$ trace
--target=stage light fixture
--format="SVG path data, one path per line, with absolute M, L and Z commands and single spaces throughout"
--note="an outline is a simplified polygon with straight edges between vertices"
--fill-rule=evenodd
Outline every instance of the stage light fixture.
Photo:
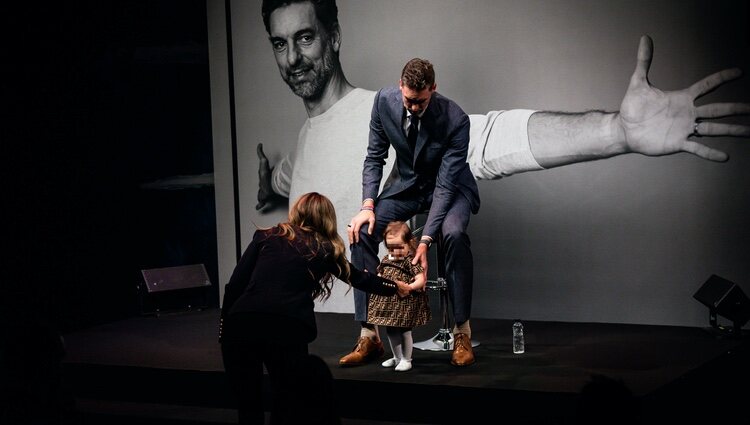
M 711 328 L 724 335 L 739 338 L 742 333 L 742 328 L 750 319 L 750 300 L 740 287 L 735 283 L 713 274 L 709 278 L 698 290 L 693 296 L 697 300 L 709 308 L 709 323 Z M 717 316 L 721 316 L 732 322 L 732 328 L 726 328 L 718 324 Z

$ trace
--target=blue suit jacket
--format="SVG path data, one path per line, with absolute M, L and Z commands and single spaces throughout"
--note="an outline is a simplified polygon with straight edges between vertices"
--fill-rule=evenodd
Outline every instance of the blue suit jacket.
M 423 234 L 431 236 L 436 235 L 455 196 L 463 196 L 468 199 L 473 213 L 478 211 L 480 203 L 477 185 L 467 162 L 470 128 L 469 116 L 453 101 L 435 92 L 421 119 L 420 129 L 414 152 L 408 145 L 402 124 L 405 112 L 400 89 L 396 86 L 379 90 L 374 101 L 370 124 L 369 143 L 363 171 L 363 198 L 376 199 L 389 146 L 393 146 L 397 156 L 393 172 L 384 186 L 379 198 L 388 198 L 412 188 L 428 195 L 432 192 L 432 203 Z

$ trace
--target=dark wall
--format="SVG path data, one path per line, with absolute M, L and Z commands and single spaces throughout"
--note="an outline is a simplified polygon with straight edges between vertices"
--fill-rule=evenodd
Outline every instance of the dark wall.
M 142 280 L 140 269 L 204 263 L 214 284 L 209 297 L 210 305 L 218 306 L 215 221 L 213 186 L 204 184 L 174 190 L 142 188 L 145 184 L 174 176 L 210 174 L 213 170 L 210 122 L 205 1 L 128 2 L 98 1 L 66 3 L 44 8 L 27 6 L 11 15 L 16 43 L 10 56 L 12 76 L 4 81 L 11 94 L 11 122 L 3 142 L 8 148 L 6 211 L 10 211 L 7 276 L 3 279 L 3 311 L 9 316 L 33 313 L 62 331 L 139 314 L 136 286 Z

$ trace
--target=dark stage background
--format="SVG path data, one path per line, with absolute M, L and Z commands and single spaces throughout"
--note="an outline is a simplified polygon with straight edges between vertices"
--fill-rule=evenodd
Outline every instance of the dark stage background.
M 137 286 L 142 269 L 197 263 L 205 264 L 212 282 L 209 305 L 219 306 L 219 286 L 225 282 L 235 257 L 235 223 L 216 219 L 216 210 L 231 216 L 235 206 L 221 197 L 215 202 L 214 163 L 227 173 L 225 158 L 213 158 L 227 140 L 212 137 L 211 112 L 225 112 L 221 97 L 212 107 L 209 71 L 209 39 L 221 41 L 214 25 L 227 16 L 214 13 L 224 2 L 192 1 L 142 2 L 81 1 L 40 8 L 22 6 L 6 16 L 9 31 L 14 32 L 3 87 L 8 96 L 3 142 L 6 178 L 4 211 L 8 211 L 2 309 L 6 325 L 33 315 L 56 330 L 69 330 L 138 314 Z M 722 139 L 710 142 L 732 156 L 728 164 L 710 164 L 682 154 L 668 159 L 622 158 L 610 169 L 597 164 L 510 177 L 507 181 L 482 183 L 486 206 L 473 227 L 478 258 L 477 315 L 591 321 L 650 322 L 704 326 L 706 309 L 690 297 L 712 272 L 746 286 L 748 243 L 747 142 Z M 688 13 L 655 34 L 654 80 L 672 90 L 720 68 L 748 64 L 747 10 L 745 2 L 697 2 L 687 2 Z M 246 79 L 267 74 L 268 89 L 292 118 L 286 128 L 290 145 L 305 115 L 301 104 L 281 82 L 259 21 L 259 3 L 237 2 L 237 56 L 262 68 L 239 76 Z M 364 15 L 359 9 L 385 14 L 383 7 L 344 1 L 339 5 L 347 49 L 344 63 L 356 84 L 373 88 L 390 83 L 389 72 L 375 73 L 355 52 L 357 43 L 373 43 L 352 28 Z M 472 95 L 446 51 L 436 57 L 445 89 L 474 112 L 503 106 Z M 240 213 L 243 237 L 249 230 L 255 187 L 254 138 L 240 140 L 242 173 Z M 637 39 L 637 35 L 617 43 L 616 61 L 589 52 L 591 64 L 600 60 L 627 77 L 632 69 Z M 586 94 L 570 89 L 536 105 L 553 108 L 570 99 L 578 107 L 577 95 L 597 98 L 597 91 Z M 655 208 L 656 227 L 640 226 L 626 214 L 639 207 Z M 748 99 L 746 78 L 712 98 L 718 100 Z M 591 13 L 606 23 L 623 13 L 625 2 L 614 2 L 610 9 L 598 5 Z M 644 183 L 667 180 L 681 189 L 671 195 L 624 181 L 632 178 Z M 576 235 L 587 219 L 601 220 L 602 234 L 592 231 L 581 241 Z M 636 1 L 632 14 L 653 28 L 648 4 Z M 506 194 L 521 200 L 519 190 L 530 193 L 523 205 L 491 203 Z M 556 234 L 542 238 L 538 224 L 555 215 Z M 552 209 L 528 223 L 528 209 L 549 210 L 536 200 L 551 198 Z M 603 87 L 618 86 L 589 67 L 590 80 Z M 256 51 L 243 49 L 242 40 L 260 35 Z M 575 198 L 591 191 L 609 193 L 604 200 Z M 679 3 L 659 2 L 657 10 L 667 14 Z M 570 11 L 550 19 L 556 22 L 579 19 Z M 487 224 L 505 230 L 485 241 Z M 391 58 L 383 53 L 389 70 L 408 51 Z M 283 216 L 280 210 L 258 222 L 269 223 Z M 576 256 L 563 266 L 554 253 Z M 541 95 L 535 92 L 518 107 L 527 107 Z M 628 197 L 601 210 L 603 201 Z M 693 34 L 683 45 L 677 41 L 686 32 Z M 565 284 L 555 287 L 554 269 Z M 494 11 L 492 4 L 478 1 L 477 6 Z M 239 115 L 245 121 L 263 117 L 256 115 Z M 219 53 L 227 45 L 219 43 L 212 50 Z M 558 55 L 582 55 L 586 49 Z M 284 146 L 270 146 L 272 156 Z M 577 205 L 592 212 L 581 216 Z M 580 245 L 594 237 L 597 245 Z M 422 4 L 434 16 L 441 12 Z M 609 104 L 618 97 L 607 93 Z M 558 181 L 567 188 L 558 192 Z
M 2 91 L 7 94 L 3 146 L 6 176 L 4 210 L 10 213 L 6 221 L 2 309 L 5 325 L 35 318 L 58 330 L 65 331 L 139 314 L 137 286 L 143 269 L 203 263 L 213 283 L 208 299 L 211 306 L 218 306 L 218 283 L 209 84 L 205 1 L 192 0 L 147 2 L 83 1 L 16 7 L 4 16 L 12 36 Z M 176 179 L 180 184 L 167 184 Z
M 137 289 L 142 269 L 204 263 L 212 282 L 207 299 L 210 307 L 219 307 L 219 293 L 235 260 L 235 226 L 247 241 L 255 193 L 254 137 L 243 140 L 240 160 L 243 176 L 240 205 L 227 204 L 216 192 L 233 193 L 224 180 L 214 179 L 215 167 L 226 174 L 225 139 L 217 139 L 211 114 L 226 112 L 226 99 L 211 100 L 212 92 L 228 75 L 209 76 L 209 44 L 219 38 L 214 52 L 227 51 L 215 24 L 225 18 L 222 1 L 92 1 L 17 5 L 3 14 L 8 37 L 2 89 L 6 96 L 2 136 L 6 223 L 0 299 L 1 341 L 0 385 L 5 409 L 19 399 L 7 398 L 13 385 L 50 388 L 65 350 L 59 335 L 80 335 L 84 354 L 89 335 L 74 332 L 140 315 Z M 528 204 L 485 209 L 483 221 L 502 223 L 499 247 L 477 234 L 478 249 L 487 253 L 515 253 L 504 260 L 520 267 L 481 269 L 477 308 L 481 316 L 514 316 L 600 321 L 625 313 L 623 321 L 704 326 L 708 312 L 690 296 L 712 272 L 746 285 L 748 265 L 748 141 L 710 141 L 733 156 L 728 164 L 710 164 L 682 156 L 668 159 L 617 159 L 618 171 L 590 163 L 567 171 L 512 177 L 501 191 L 492 181 L 482 185 L 489 201 L 535 193 Z M 449 49 L 435 56 L 444 90 L 475 113 L 503 107 L 613 107 L 631 71 L 641 27 L 634 25 L 615 51 L 594 53 L 586 48 L 567 51 L 542 51 L 536 70 L 548 88 L 558 88 L 554 69 L 580 59 L 606 63 L 603 69 L 574 68 L 566 72 L 582 76 L 548 98 L 537 94 L 515 103 L 529 86 L 513 86 L 514 72 L 507 72 L 495 89 L 506 91 L 507 106 L 479 96 L 484 86 L 468 86 L 466 82 L 482 79 L 482 68 L 456 69 L 485 53 L 478 46 L 461 51 L 471 56 L 452 63 Z M 657 27 L 654 83 L 669 90 L 680 87 L 722 67 L 748 64 L 747 5 L 743 2 L 658 2 L 648 26 Z M 406 51 L 391 57 L 382 47 L 366 54 L 387 58 L 376 66 L 354 54 L 357 43 L 383 42 L 353 28 L 374 30 L 373 25 L 359 25 L 366 16 L 396 14 L 403 2 L 341 1 L 347 67 L 356 84 L 372 89 L 392 82 Z M 261 38 L 252 54 L 242 49 L 235 54 L 261 67 L 268 84 L 262 88 L 279 101 L 271 108 L 285 110 L 290 123 L 280 130 L 290 147 L 305 116 L 301 104 L 281 82 L 259 23 L 259 2 L 231 2 L 248 14 L 235 16 Z M 531 2 L 531 9 L 557 4 L 543 20 L 536 17 L 511 28 L 570 28 L 562 23 L 605 16 L 602 26 L 618 18 L 631 2 L 592 2 Z M 577 208 L 593 207 L 604 226 L 610 209 L 595 210 L 622 195 L 630 200 L 612 203 L 618 220 L 644 205 L 663 215 L 652 229 L 627 220 L 612 233 L 595 234 L 597 243 L 582 250 L 568 250 L 589 217 Z M 714 99 L 749 100 L 746 78 Z M 664 179 L 682 189 L 665 199 L 658 188 L 644 188 L 643 183 Z M 340 330 L 331 359 L 347 348 L 356 328 Z M 548 214 L 561 217 L 552 243 L 543 236 Z M 561 273 L 566 283 L 557 287 L 552 277 L 560 264 L 577 266 L 576 273 Z M 613 194 L 601 201 L 579 195 L 602 189 Z M 640 252 L 652 262 L 629 262 L 623 253 Z M 651 3 L 634 1 L 635 9 L 646 16 Z M 549 266 L 538 273 L 522 255 Z M 552 198 L 558 206 L 546 213 L 542 198 Z M 260 224 L 276 222 L 285 212 L 277 211 Z M 599 103 L 600 88 L 617 86 Z M 492 286 L 496 274 L 504 277 L 502 290 Z M 669 12 L 686 9 L 680 20 L 672 21 Z M 554 259 L 562 253 L 573 253 L 573 261 Z M 545 212 L 533 217 L 518 213 L 532 209 Z M 242 223 L 233 223 L 234 208 L 239 208 Z M 620 270 L 613 281 L 608 271 L 614 264 Z M 653 249 L 640 237 L 661 241 Z M 271 146 L 270 155 L 278 155 L 284 145 Z M 410 5 L 432 10 L 429 1 Z M 258 70 L 243 75 L 249 85 Z M 690 238 L 680 238 L 683 229 L 693 229 Z M 520 8 L 521 1 L 496 4 Z M 491 2 L 477 2 L 498 14 Z M 543 45 L 554 32 L 534 41 Z M 670 252 L 668 264 L 661 263 L 664 252 Z M 670 226 L 670 217 L 678 217 L 678 225 Z M 674 70 L 686 72 L 671 80 Z M 204 328 L 211 335 L 213 319 Z M 593 81 L 584 94 L 580 87 Z M 490 18 L 483 26 L 495 28 Z
M 226 75 L 209 79 L 209 40 L 214 40 L 213 53 L 227 48 L 216 25 L 226 18 L 221 1 L 151 1 L 147 2 L 80 1 L 40 8 L 26 5 L 6 14 L 7 29 L 16 36 L 10 45 L 3 88 L 7 96 L 3 145 L 6 177 L 4 210 L 8 212 L 2 302 L 5 329 L 32 317 L 61 332 L 139 314 L 136 287 L 142 269 L 197 263 L 205 264 L 212 283 L 208 299 L 211 306 L 219 305 L 219 290 L 235 261 L 234 205 L 215 195 L 214 164 L 219 164 L 224 177 L 229 169 L 222 147 L 226 140 L 212 137 L 211 114 L 228 111 L 220 96 L 210 103 Z M 746 141 L 718 140 L 706 142 L 731 153 L 728 164 L 711 164 L 683 154 L 667 159 L 621 158 L 609 169 L 598 163 L 512 177 L 501 182 L 483 182 L 484 210 L 473 226 L 478 260 L 477 315 L 596 321 L 651 322 L 703 326 L 707 312 L 691 296 L 712 272 L 744 285 L 747 274 L 748 149 Z M 719 68 L 748 64 L 747 8 L 745 2 L 694 2 L 657 2 L 660 18 L 648 18 L 649 3 L 636 1 L 628 14 L 629 3 L 613 2 L 611 7 L 585 2 L 570 2 L 606 24 L 619 16 L 638 19 L 630 37 L 615 38 L 617 50 L 602 57 L 587 49 L 555 53 L 552 58 L 587 55 L 589 63 L 604 62 L 609 69 L 622 69 L 615 80 L 588 66 L 585 80 L 607 88 L 607 105 L 616 102 L 632 69 L 638 34 L 664 20 L 655 38 L 654 83 L 668 89 L 679 88 Z M 285 142 L 290 147 L 305 114 L 300 102 L 280 81 L 259 17 L 259 2 L 235 2 L 236 56 L 259 67 L 238 75 L 240 85 L 264 74 L 267 89 L 289 116 Z M 386 14 L 387 5 L 340 1 L 345 46 L 344 65 L 355 84 L 374 89 L 395 79 L 386 77 L 407 52 L 400 52 L 374 64 L 358 57 L 357 44 L 369 46 L 367 25 L 355 32 L 356 23 L 372 13 Z M 240 139 L 242 176 L 239 211 L 243 238 L 249 232 L 250 217 L 265 225 L 283 217 L 283 210 L 259 220 L 253 208 L 256 182 L 255 138 Z M 504 106 L 477 95 L 446 52 L 435 55 L 442 87 L 474 113 Z M 503 83 L 495 89 L 508 91 L 508 105 L 520 107 L 599 106 L 599 92 L 555 91 L 546 99 L 536 90 L 522 102 L 514 103 L 519 88 Z M 528 22 L 533 26 L 561 32 L 558 23 L 579 19 L 573 9 L 566 11 L 561 1 L 546 20 Z M 719 91 L 714 100 L 747 100 L 747 78 Z M 651 228 L 627 218 L 634 208 L 645 208 L 658 218 Z M 667 196 L 644 185 L 665 179 L 681 189 Z M 602 232 L 593 231 L 580 240 L 579 228 L 590 218 L 601 219 Z M 492 205 L 499 198 L 522 199 L 527 190 L 530 201 Z M 237 110 L 244 123 L 264 117 Z M 451 11 L 437 10 L 422 3 L 433 19 Z M 216 183 L 224 194 L 233 192 L 222 176 Z M 548 210 L 527 223 L 529 209 Z M 503 231 L 487 239 L 486 224 Z M 269 144 L 270 155 L 278 155 L 284 145 Z M 540 237 L 548 226 L 558 226 L 555 235 Z M 556 253 L 575 256 L 563 266 Z M 489 2 L 476 4 L 502 17 Z M 549 51 L 541 51 L 535 60 L 550 61 Z M 610 192 L 601 200 L 583 193 Z M 554 269 L 565 284 L 556 287 Z M 418 43 L 427 49 L 429 32 Z M 520 3 L 508 2 L 509 10 L 520 7 Z M 531 3 L 531 12 L 545 4 Z M 556 221 L 538 227 L 553 215 Z M 501 56 L 480 63 L 494 64 Z M 581 244 L 595 237 L 596 245 Z M 250 50 L 243 44 L 255 39 Z

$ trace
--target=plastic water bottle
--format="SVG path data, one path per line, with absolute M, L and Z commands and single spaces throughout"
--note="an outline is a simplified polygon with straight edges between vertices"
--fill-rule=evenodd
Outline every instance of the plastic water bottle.
M 512 327 L 513 329 L 513 354 L 520 354 L 525 352 L 525 345 L 524 338 L 523 325 L 520 320 L 515 320 L 515 321 Z

